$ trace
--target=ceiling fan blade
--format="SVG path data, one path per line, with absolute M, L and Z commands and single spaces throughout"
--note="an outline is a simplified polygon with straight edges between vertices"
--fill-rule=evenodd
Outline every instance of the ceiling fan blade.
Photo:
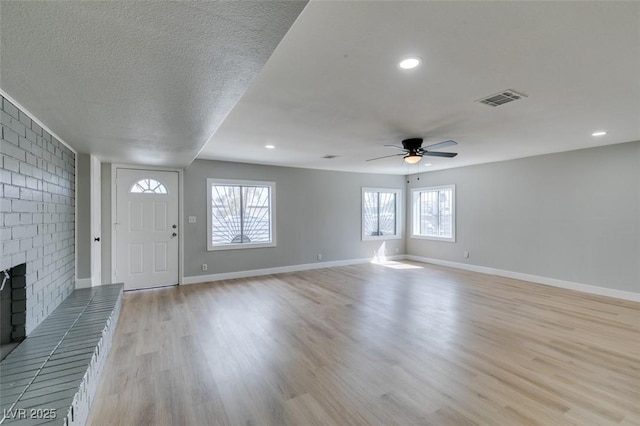
M 448 140 L 442 142 L 436 143 L 422 148 L 425 150 L 435 150 L 455 145 L 458 143 L 452 140 Z
M 437 152 L 429 151 L 425 151 L 424 150 L 423 155 L 429 156 L 440 157 L 446 157 L 451 158 L 457 156 L 457 153 L 445 152 Z
M 401 154 L 395 154 L 379 157 L 365 160 L 368 161 L 372 161 L 387 158 L 399 156 L 403 156 L 407 154 L 404 153 L 399 153 Z
M 403 150 L 404 150 L 406 149 L 402 147 L 397 145 L 390 145 L 386 144 L 388 145 L 384 145 L 385 147 L 398 149 Z

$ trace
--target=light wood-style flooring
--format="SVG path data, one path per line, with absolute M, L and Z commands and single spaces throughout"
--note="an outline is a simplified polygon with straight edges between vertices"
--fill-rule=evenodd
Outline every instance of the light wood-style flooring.
M 505 278 L 410 262 L 398 262 L 385 266 L 368 264 L 126 293 L 114 344 L 92 408 L 89 425 L 506 425 L 640 425 L 640 304 L 591 295 Z

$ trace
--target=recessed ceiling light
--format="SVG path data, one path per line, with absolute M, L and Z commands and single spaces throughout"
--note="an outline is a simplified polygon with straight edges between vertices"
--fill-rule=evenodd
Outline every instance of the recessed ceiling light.
M 419 66 L 421 62 L 421 59 L 417 57 L 409 57 L 404 59 L 399 62 L 399 67 L 406 70 L 413 69 Z
M 592 132 L 592 136 L 596 137 L 601 136 L 603 136 L 607 134 L 607 132 L 605 131 L 598 131 L 593 133 Z
M 269 149 L 273 149 L 276 147 L 273 145 L 265 145 L 265 148 Z

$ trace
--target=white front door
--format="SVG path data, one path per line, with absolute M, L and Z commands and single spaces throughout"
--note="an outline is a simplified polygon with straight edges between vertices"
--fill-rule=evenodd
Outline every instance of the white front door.
M 137 170 L 118 168 L 116 175 L 116 221 L 115 232 L 116 264 L 116 282 L 124 282 L 124 290 L 130 290 L 178 284 L 179 217 L 178 210 L 178 172 Z

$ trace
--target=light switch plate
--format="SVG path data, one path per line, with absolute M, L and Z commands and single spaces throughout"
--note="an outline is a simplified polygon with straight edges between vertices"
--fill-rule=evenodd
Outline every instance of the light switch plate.
M 188 219 L 188 223 L 196 223 L 196 216 L 189 216 Z

